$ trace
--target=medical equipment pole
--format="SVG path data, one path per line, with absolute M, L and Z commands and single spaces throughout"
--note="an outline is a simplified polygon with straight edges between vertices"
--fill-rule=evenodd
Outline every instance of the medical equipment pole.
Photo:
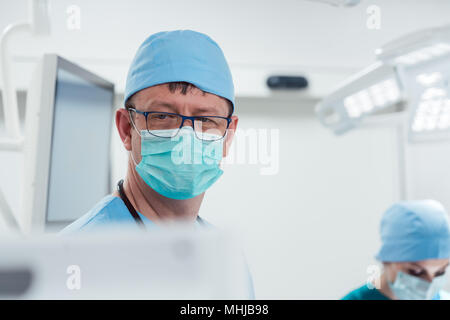
M 410 193 L 409 180 L 408 180 L 410 169 L 409 171 L 408 150 L 408 118 L 405 117 L 403 122 L 397 127 L 398 145 L 399 149 L 398 168 L 399 175 L 400 199 L 398 199 L 402 201 L 409 200 Z M 405 66 L 401 65 L 396 66 L 396 76 L 399 84 L 400 84 L 403 95 L 402 100 L 408 103 L 408 99 L 406 93 L 405 83 L 404 79 L 406 78 L 405 71 Z
M 8 42 L 12 35 L 19 32 L 31 30 L 31 25 L 27 23 L 16 23 L 10 25 L 5 28 L 0 41 L 0 73 L 2 78 L 3 90 L 2 94 L 4 119 L 6 131 L 6 137 L 0 139 L 0 150 L 21 151 L 23 146 L 23 136 L 20 131 L 20 126 L 16 91 L 11 76 L 10 65 L 8 62 Z M 0 213 L 11 228 L 20 231 L 20 227 L 16 217 L 7 202 L 2 190 L 0 188 Z
M 6 139 L 0 139 L 0 149 L 15 150 L 20 151 L 23 146 L 23 137 L 20 132 L 20 125 L 17 98 L 11 71 L 11 63 L 8 63 L 8 45 L 12 37 L 16 34 L 24 31 L 33 35 L 46 35 L 50 34 L 50 30 L 49 7 L 48 0 L 29 0 L 28 5 L 29 21 L 14 23 L 7 26 L 4 30 L 0 40 L 0 74 L 3 86 L 3 109 L 6 131 Z
M 6 132 L 6 137 L 0 138 L 0 150 L 19 151 L 23 151 L 24 143 L 24 138 L 20 131 L 20 125 L 17 98 L 11 71 L 11 63 L 8 63 L 8 44 L 13 35 L 22 32 L 30 33 L 34 36 L 39 35 L 46 35 L 50 34 L 50 30 L 49 7 L 48 0 L 28 0 L 29 22 L 19 22 L 8 25 L 4 30 L 0 40 L 0 75 L 3 86 L 2 98 L 3 102 L 3 109 Z M 0 215 L 2 215 L 9 226 L 21 231 L 20 225 L 16 217 L 7 202 L 2 190 L 0 188 Z
M 10 150 L 20 151 L 23 145 L 23 136 L 21 136 L 16 92 L 14 86 L 11 76 L 10 65 L 8 62 L 8 42 L 12 35 L 19 32 L 31 30 L 31 25 L 28 23 L 16 23 L 10 25 L 5 28 L 0 41 L 0 66 L 3 88 L 3 109 L 6 132 L 6 138 L 0 140 L 0 148 Z
M 17 220 L 7 202 L 2 191 L 0 189 L 0 211 L 5 221 L 8 225 L 10 228 L 15 230 L 20 231 L 20 227 Z

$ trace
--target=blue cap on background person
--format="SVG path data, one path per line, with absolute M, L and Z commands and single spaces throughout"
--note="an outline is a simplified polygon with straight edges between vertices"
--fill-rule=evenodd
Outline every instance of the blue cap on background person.
M 228 64 L 221 49 L 215 41 L 205 34 L 190 30 L 177 30 L 156 33 L 147 38 L 140 46 L 129 68 L 124 95 L 124 103 L 135 93 L 145 88 L 164 83 L 181 81 L 190 83 L 202 90 L 222 97 L 230 101 L 234 107 L 235 101 L 233 80 Z
M 376 257 L 379 261 L 386 262 L 410 262 L 431 259 L 439 259 L 450 258 L 450 228 L 448 215 L 444 207 L 439 202 L 432 200 L 423 200 L 419 201 L 410 201 L 400 202 L 392 206 L 385 212 L 381 221 L 380 229 L 382 246 Z

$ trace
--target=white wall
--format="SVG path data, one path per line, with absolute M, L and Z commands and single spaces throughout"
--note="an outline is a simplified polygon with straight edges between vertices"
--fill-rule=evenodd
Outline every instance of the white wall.
M 450 141 L 444 140 L 425 143 L 407 144 L 406 153 L 407 159 L 406 163 L 407 175 L 407 186 L 408 198 L 413 199 L 435 199 L 443 203 L 450 210 Z

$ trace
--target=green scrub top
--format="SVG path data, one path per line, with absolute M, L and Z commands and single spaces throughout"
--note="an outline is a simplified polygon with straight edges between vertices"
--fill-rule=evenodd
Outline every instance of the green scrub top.
M 352 291 L 342 298 L 341 300 L 389 300 L 391 299 L 382 294 L 377 288 L 370 289 L 366 286 L 368 285 L 364 285 Z M 442 289 L 432 300 L 450 300 L 450 294 Z
M 389 298 L 382 294 L 377 288 L 370 289 L 366 284 L 352 291 L 342 298 L 342 300 L 390 300 Z

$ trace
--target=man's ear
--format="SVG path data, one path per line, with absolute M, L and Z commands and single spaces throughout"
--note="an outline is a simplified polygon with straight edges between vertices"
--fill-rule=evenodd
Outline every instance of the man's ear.
M 130 122 L 129 113 L 126 109 L 122 108 L 121 108 L 116 111 L 115 122 L 116 120 L 116 126 L 120 137 L 126 150 L 130 152 L 132 147 L 131 140 L 131 132 L 132 126 Z
M 223 157 L 226 157 L 228 154 L 231 147 L 231 143 L 232 143 L 234 136 L 238 123 L 239 120 L 237 116 L 235 115 L 233 116 L 231 116 L 231 121 L 229 127 L 227 131 L 226 138 L 224 142 L 223 151 Z

